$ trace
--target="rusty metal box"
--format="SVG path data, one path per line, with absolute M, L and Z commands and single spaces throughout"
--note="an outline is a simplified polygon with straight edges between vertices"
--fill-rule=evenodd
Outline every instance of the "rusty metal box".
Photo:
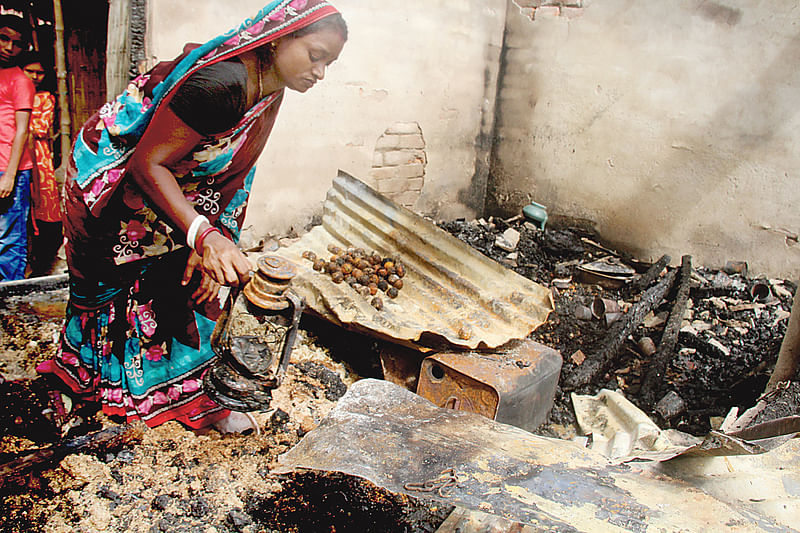
M 530 340 L 512 342 L 501 350 L 492 353 L 476 352 L 451 352 L 432 355 L 423 360 L 416 393 L 441 407 L 478 413 L 489 418 L 530 431 L 535 429 L 544 422 L 553 403 L 563 358 L 558 351 Z

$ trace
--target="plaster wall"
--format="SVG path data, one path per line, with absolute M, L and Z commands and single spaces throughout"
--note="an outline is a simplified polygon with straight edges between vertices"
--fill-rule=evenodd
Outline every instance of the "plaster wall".
M 720 267 L 730 259 L 748 260 L 751 272 L 780 276 L 800 275 L 797 235 L 800 230 L 800 69 L 800 8 L 795 1 L 711 0 L 680 0 L 661 2 L 633 2 L 629 0 L 583 1 L 581 10 L 536 9 L 534 21 L 530 1 L 527 10 L 510 3 L 489 192 L 488 211 L 514 215 L 531 199 L 547 205 L 551 216 L 588 220 L 607 239 L 645 259 L 669 253 L 677 264 L 682 254 L 692 254 L 696 264 Z
M 379 3 L 354 0 L 338 0 L 334 2 L 349 24 L 350 38 L 339 60 L 330 68 L 324 81 L 304 95 L 288 91 L 275 127 L 260 161 L 246 220 L 245 245 L 267 234 L 279 234 L 306 226 L 320 207 L 339 167 L 369 183 L 376 142 L 388 127 L 397 122 L 418 122 L 426 142 L 427 166 L 424 186 L 414 208 L 420 212 L 441 218 L 472 216 L 483 210 L 493 123 L 497 76 L 505 22 L 506 0 L 483 0 L 479 2 L 455 2 L 443 0 L 386 0 Z M 232 27 L 261 8 L 265 0 L 238 0 L 234 3 L 211 0 L 149 0 L 148 47 L 152 61 L 173 58 L 187 41 L 201 42 Z

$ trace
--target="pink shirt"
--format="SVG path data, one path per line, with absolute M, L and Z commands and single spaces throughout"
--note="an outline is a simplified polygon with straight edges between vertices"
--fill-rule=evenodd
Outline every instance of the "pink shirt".
M 7 167 L 16 130 L 15 112 L 21 110 L 32 110 L 35 88 L 33 84 L 18 67 L 11 67 L 0 70 L 0 170 L 4 171 Z M 19 163 L 18 170 L 27 170 L 32 168 L 32 160 L 26 144 Z

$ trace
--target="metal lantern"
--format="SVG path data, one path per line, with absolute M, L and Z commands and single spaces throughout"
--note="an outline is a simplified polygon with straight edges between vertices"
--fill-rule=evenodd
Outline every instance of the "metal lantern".
M 259 258 L 256 272 L 242 290 L 232 288 L 211 337 L 211 346 L 219 359 L 204 376 L 204 388 L 208 395 L 219 404 L 231 410 L 245 412 L 268 408 L 271 400 L 271 391 L 279 386 L 285 373 L 296 337 L 300 318 L 305 306 L 305 301 L 290 289 L 291 280 L 297 273 L 296 267 L 290 262 L 278 256 L 269 255 Z

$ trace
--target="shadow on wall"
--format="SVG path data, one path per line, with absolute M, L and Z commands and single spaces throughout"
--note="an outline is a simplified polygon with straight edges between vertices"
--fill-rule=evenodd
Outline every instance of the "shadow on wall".
M 787 65 L 800 65 L 800 33 L 795 35 L 774 59 L 749 86 L 749 90 L 738 93 L 719 107 L 705 127 L 701 127 L 697 135 L 674 147 L 676 151 L 674 156 L 662 161 L 651 174 L 659 179 L 660 190 L 656 196 L 650 187 L 639 190 L 626 201 L 626 205 L 637 205 L 641 213 L 662 213 L 665 205 L 669 207 L 669 220 L 676 225 L 688 220 L 703 220 L 708 218 L 694 215 L 702 206 L 700 198 L 724 195 L 728 177 L 749 159 L 748 154 L 754 154 L 774 141 L 777 132 L 800 112 L 784 103 L 780 93 L 785 87 L 800 87 L 800 70 L 787 68 Z M 712 139 L 719 138 L 720 132 L 731 132 L 730 122 L 745 114 L 753 118 L 751 131 L 738 131 L 738 135 L 716 141 L 713 152 L 704 149 Z M 676 183 L 674 176 L 693 176 L 699 168 L 714 169 L 711 176 L 703 176 L 702 185 L 691 191 L 685 189 L 691 182 Z M 647 224 L 635 228 L 646 243 L 671 229 L 658 224 Z M 724 237 L 724 227 L 711 238 L 708 227 L 700 227 L 691 236 L 691 242 L 701 243 Z M 729 243 L 715 241 L 717 246 L 730 249 Z M 686 158 L 685 149 L 693 152 L 692 157 Z M 735 159 L 725 154 L 736 154 Z M 787 239 L 787 244 L 795 244 Z M 712 212 L 708 214 L 715 220 Z
M 738 177 L 746 174 L 749 162 L 761 161 L 773 150 L 792 151 L 791 140 L 796 134 L 786 132 L 788 124 L 793 123 L 800 111 L 785 97 L 800 85 L 800 72 L 791 66 L 800 64 L 800 35 L 785 35 L 783 48 L 759 69 L 739 74 L 746 82 L 734 93 L 725 86 L 707 87 L 717 95 L 717 104 L 707 117 L 692 123 L 692 132 L 673 147 L 672 154 L 636 154 L 643 160 L 651 156 L 652 166 L 641 188 L 627 187 L 620 195 L 618 212 L 602 214 L 605 237 L 616 241 L 620 248 L 639 254 L 649 254 L 672 234 L 712 254 L 711 250 L 738 250 L 746 242 L 756 242 L 759 221 L 748 219 L 747 204 L 749 199 L 767 206 L 771 194 L 784 208 L 791 200 L 779 197 L 779 191 L 768 191 L 756 198 L 735 197 Z M 502 216 L 517 214 L 523 205 L 532 199 L 529 187 L 521 188 L 523 179 L 507 158 L 508 167 L 497 153 L 501 145 L 505 153 L 511 153 L 518 145 L 521 152 L 526 151 L 524 133 L 500 128 L 495 140 L 487 198 L 487 213 Z M 686 8 L 690 14 L 723 27 L 735 27 L 742 21 L 742 11 L 704 0 L 694 0 Z M 524 93 L 512 87 L 506 99 L 514 101 L 536 94 L 536 74 L 534 69 Z M 730 216 L 722 217 L 707 206 L 722 204 L 728 197 L 743 208 L 731 207 Z M 778 228 L 773 230 L 790 245 L 795 245 L 798 239 L 794 232 Z M 765 182 L 772 184 L 791 182 L 781 176 L 765 176 Z M 564 205 L 566 211 L 585 212 L 573 205 Z M 500 105 L 496 119 L 502 124 L 501 113 L 509 111 Z M 557 176 L 553 176 L 551 187 L 559 188 Z M 637 245 L 624 240 L 635 234 Z M 504 61 L 500 77 L 505 75 L 508 64 Z M 757 186 L 750 182 L 742 186 L 755 190 Z M 569 132 L 564 133 L 564 143 L 570 143 Z M 527 0 L 532 4 L 545 4 L 536 0 Z M 519 110 L 525 107 L 521 105 L 508 109 Z M 792 190 L 786 190 L 792 197 L 797 194 Z M 686 221 L 698 221 L 690 227 Z M 520 6 L 525 0 L 514 0 Z M 500 87 L 505 87 L 501 77 Z M 749 223 L 753 229 L 746 231 Z
M 696 0 L 698 13 L 705 18 L 718 24 L 722 24 L 730 26 L 735 26 L 742 20 L 742 10 L 725 6 L 717 2 L 706 0 Z
M 427 160 L 425 149 L 425 141 L 419 124 L 415 122 L 398 122 L 388 128 L 377 140 L 372 168 L 370 174 L 374 187 L 377 191 L 400 205 L 410 209 L 415 205 L 420 196 L 424 183 Z

